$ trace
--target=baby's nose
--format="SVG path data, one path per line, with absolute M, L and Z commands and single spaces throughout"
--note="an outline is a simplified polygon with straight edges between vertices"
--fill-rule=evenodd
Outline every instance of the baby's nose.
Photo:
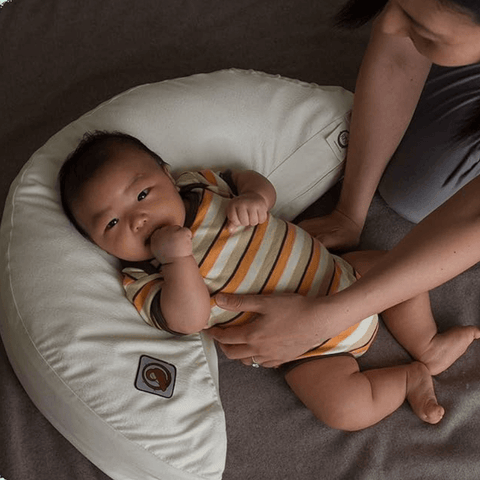
M 147 223 L 148 219 L 146 214 L 141 214 L 134 217 L 132 226 L 134 231 L 138 231 L 142 229 Z

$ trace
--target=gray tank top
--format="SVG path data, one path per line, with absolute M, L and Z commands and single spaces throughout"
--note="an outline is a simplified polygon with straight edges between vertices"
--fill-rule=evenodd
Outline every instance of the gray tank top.
M 417 223 L 439 206 L 480 173 L 480 124 L 478 136 L 459 143 L 454 139 L 460 128 L 475 109 L 480 109 L 480 63 L 468 66 L 455 68 L 433 66 L 413 118 L 403 139 L 387 167 L 379 186 L 379 192 L 392 209 L 410 221 Z

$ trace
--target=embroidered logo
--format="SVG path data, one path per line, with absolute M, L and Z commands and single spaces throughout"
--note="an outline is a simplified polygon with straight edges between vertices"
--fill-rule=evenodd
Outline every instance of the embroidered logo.
M 349 140 L 349 132 L 348 130 L 344 130 L 339 133 L 337 141 L 340 147 L 343 148 L 347 148 Z
M 147 393 L 151 393 L 166 398 L 171 398 L 173 394 L 176 377 L 176 370 L 175 366 L 164 361 L 153 358 L 146 355 L 142 355 L 139 362 L 139 366 L 136 377 L 135 383 L 135 387 L 139 390 Z

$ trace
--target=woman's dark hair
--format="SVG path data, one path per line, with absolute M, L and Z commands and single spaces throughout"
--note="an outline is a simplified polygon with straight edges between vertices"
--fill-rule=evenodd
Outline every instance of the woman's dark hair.
M 85 237 L 89 238 L 87 234 L 77 221 L 72 212 L 72 205 L 79 196 L 86 183 L 94 177 L 103 165 L 105 165 L 115 154 L 119 147 L 126 146 L 132 146 L 147 153 L 155 159 L 159 165 L 166 165 L 159 155 L 154 152 L 147 147 L 138 139 L 130 135 L 120 132 L 93 131 L 85 134 L 77 148 L 68 156 L 59 173 L 59 186 L 62 205 L 66 215 L 79 232 Z
M 474 22 L 480 25 L 480 2 L 477 0 L 438 0 L 438 2 L 446 7 L 459 12 L 460 13 L 468 15 Z
M 334 18 L 334 22 L 337 27 L 350 28 L 357 28 L 362 26 L 367 23 L 382 11 L 385 6 L 388 2 L 388 0 L 348 0 L 346 4 L 338 11 Z
M 388 2 L 388 0 L 348 0 L 344 5 L 337 13 L 334 18 L 335 25 L 339 27 L 352 28 L 357 28 L 367 23 L 380 13 Z M 470 16 L 474 22 L 480 24 L 480 0 L 436 0 L 441 4 L 451 9 Z

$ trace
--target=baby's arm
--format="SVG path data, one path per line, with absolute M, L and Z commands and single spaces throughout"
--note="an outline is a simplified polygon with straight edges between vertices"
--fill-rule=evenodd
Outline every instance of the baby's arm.
M 199 332 L 206 327 L 210 314 L 210 296 L 204 281 L 200 274 L 196 261 L 192 254 L 192 234 L 188 228 L 173 225 L 160 228 L 151 236 L 151 246 L 152 252 L 162 265 L 162 271 L 164 278 L 160 299 L 161 311 L 169 329 L 175 332 L 186 334 Z
M 244 171 L 232 171 L 232 179 L 237 189 L 238 195 L 231 200 L 227 208 L 227 216 L 230 222 L 229 226 L 230 230 L 234 230 L 239 226 L 252 226 L 263 223 L 267 220 L 268 213 L 275 204 L 276 198 L 276 191 L 272 184 L 262 175 L 253 171 L 248 170 Z

